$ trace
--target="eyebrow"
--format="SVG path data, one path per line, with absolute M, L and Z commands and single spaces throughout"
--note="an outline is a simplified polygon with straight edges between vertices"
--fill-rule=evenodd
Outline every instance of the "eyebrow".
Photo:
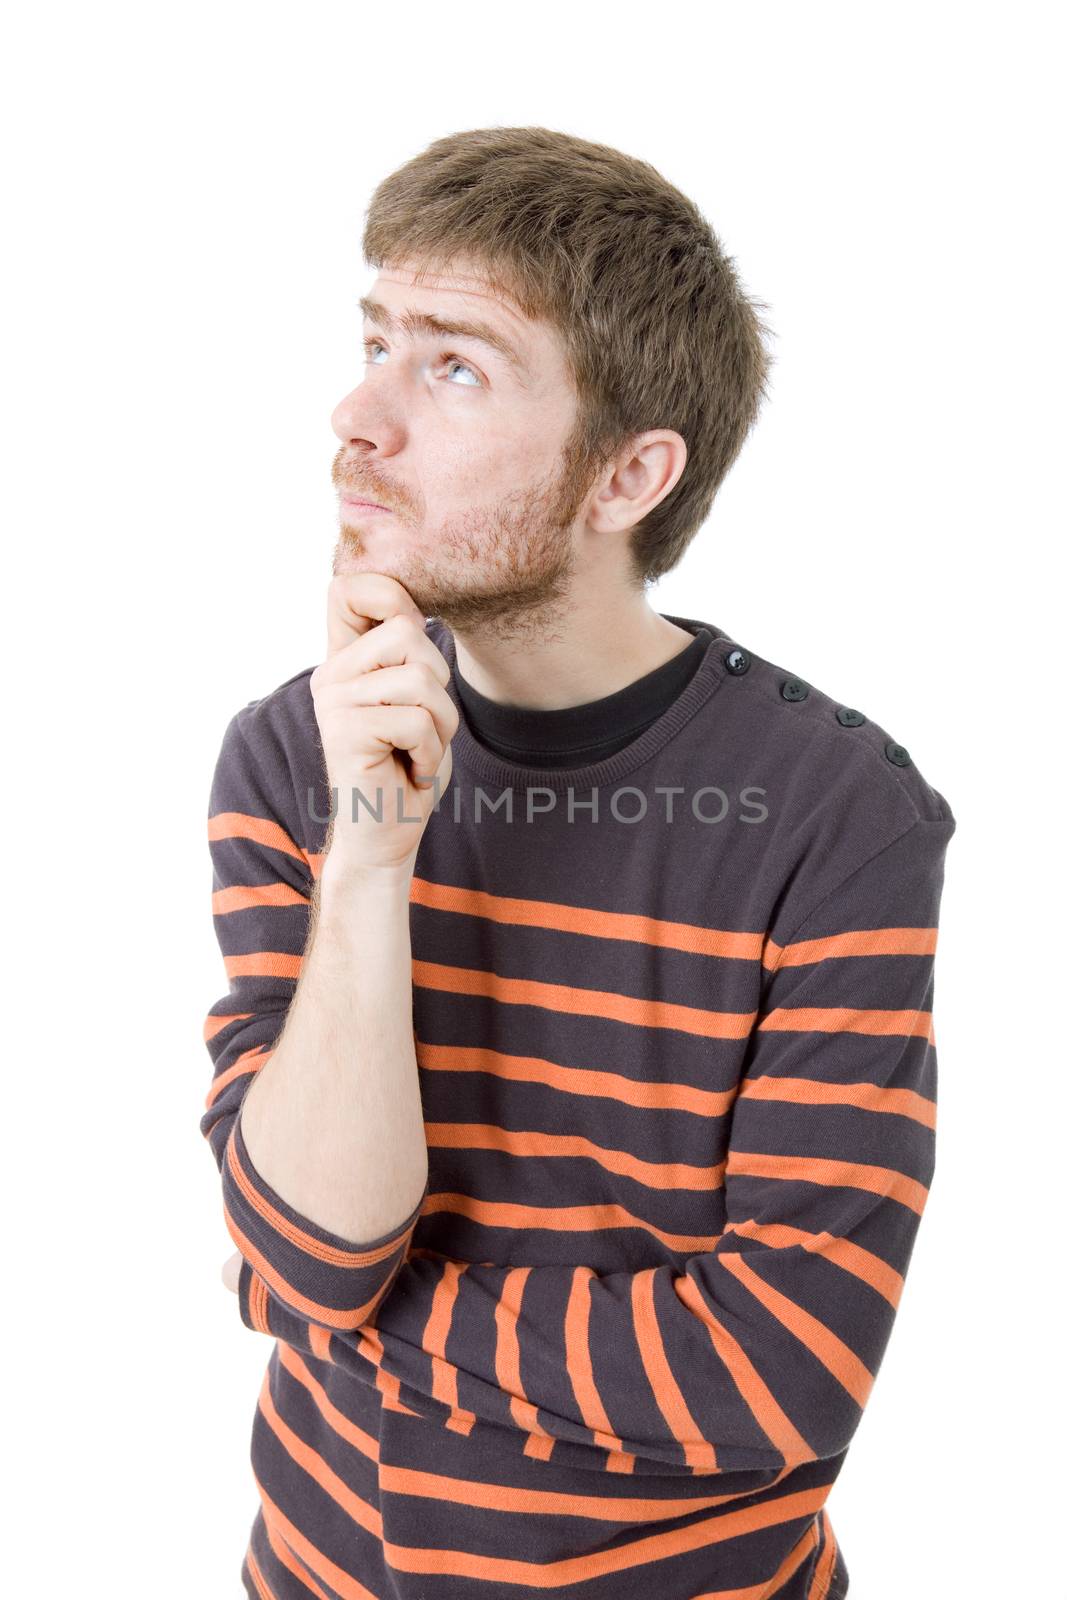
M 409 309 L 397 317 L 383 304 L 368 297 L 361 297 L 358 303 L 363 315 L 387 332 L 392 332 L 399 327 L 406 335 L 424 334 L 433 337 L 450 337 L 474 341 L 492 348 L 513 367 L 520 382 L 529 376 L 529 368 L 516 347 L 492 326 L 482 322 L 439 317 L 431 313 Z

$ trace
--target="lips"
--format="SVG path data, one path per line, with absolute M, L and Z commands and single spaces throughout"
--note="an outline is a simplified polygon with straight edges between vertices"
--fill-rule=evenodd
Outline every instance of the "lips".
M 345 494 L 343 497 L 348 504 L 360 506 L 366 506 L 378 509 L 389 509 L 380 503 L 371 501 L 362 497 Z

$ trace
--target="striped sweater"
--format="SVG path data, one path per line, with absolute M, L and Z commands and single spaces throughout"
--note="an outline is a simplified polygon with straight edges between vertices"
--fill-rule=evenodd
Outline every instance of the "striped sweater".
M 825 1506 L 884 1354 L 933 1171 L 936 1065 L 932 1011 L 934 951 L 951 810 L 886 730 L 703 621 L 668 619 L 712 640 L 676 699 L 621 750 L 579 767 L 520 766 L 478 741 L 463 714 L 452 742 L 453 776 L 421 838 L 410 886 L 413 1026 L 430 1167 L 418 1207 L 386 1237 L 347 1241 L 301 1215 L 256 1172 L 241 1134 L 241 1098 L 278 1038 L 298 979 L 331 803 L 306 669 L 234 715 L 225 730 L 208 802 L 214 921 L 230 985 L 204 1025 L 213 1072 L 201 1127 L 219 1166 L 225 1223 L 241 1257 L 238 1302 L 243 1324 L 273 1340 L 252 1427 L 251 1463 L 260 1501 L 240 1572 L 246 1593 L 264 1600 L 495 1600 L 538 1589 L 564 1600 L 817 1600 L 844 1595 L 849 1579 Z M 454 640 L 439 618 L 426 627 L 455 673 Z

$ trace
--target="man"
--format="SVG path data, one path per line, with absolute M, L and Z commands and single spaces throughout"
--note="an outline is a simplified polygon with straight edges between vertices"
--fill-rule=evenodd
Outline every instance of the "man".
M 546 1589 L 558 1596 L 821 1600 L 849 1586 L 825 1507 L 887 1344 L 934 1165 L 933 957 L 951 810 L 887 731 L 703 620 L 655 613 L 645 588 L 682 557 L 756 416 L 769 365 L 754 310 L 701 213 L 652 169 L 613 150 L 540 129 L 481 129 L 440 140 L 378 187 L 367 216 L 364 253 L 378 274 L 364 305 L 365 376 L 333 413 L 340 515 L 324 659 L 236 713 L 225 731 L 209 803 L 215 922 L 232 987 L 207 1017 L 213 1079 L 201 1127 L 219 1164 L 241 1320 L 274 1341 L 253 1426 L 252 1461 L 260 1502 L 241 1572 L 248 1595 L 456 1600 Z

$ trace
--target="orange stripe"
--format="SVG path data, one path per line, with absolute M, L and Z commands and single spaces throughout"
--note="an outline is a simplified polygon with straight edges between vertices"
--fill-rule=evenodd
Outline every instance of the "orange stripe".
M 492 1124 L 425 1123 L 426 1144 L 434 1147 L 454 1149 L 489 1149 L 518 1157 L 541 1158 L 575 1157 L 592 1159 L 606 1171 L 625 1176 L 653 1189 L 670 1190 L 686 1189 L 706 1193 L 719 1189 L 723 1182 L 724 1162 L 709 1166 L 648 1162 L 623 1151 L 604 1148 L 579 1135 L 555 1135 L 534 1130 L 524 1131 L 509 1130 Z
M 470 1263 L 445 1259 L 442 1263 L 442 1275 L 435 1289 L 430 1312 L 423 1334 L 423 1344 L 425 1349 L 444 1352 L 450 1331 L 461 1278 Z M 475 1414 L 460 1406 L 458 1399 L 458 1373 L 456 1367 L 437 1353 L 431 1357 L 431 1396 L 449 1407 L 451 1414 L 446 1426 L 452 1431 L 468 1435 L 476 1420 Z
M 548 1460 L 555 1442 L 538 1421 L 537 1408 L 529 1403 L 521 1380 L 518 1323 L 523 1293 L 531 1267 L 516 1267 L 504 1276 L 494 1312 L 497 1337 L 495 1356 L 495 1373 L 498 1390 L 510 1396 L 509 1409 L 518 1426 L 529 1434 L 524 1446 L 524 1454 L 536 1459 Z
M 709 1118 L 729 1113 L 736 1098 L 736 1090 L 711 1091 L 676 1082 L 652 1082 L 633 1079 L 614 1072 L 563 1066 L 540 1057 L 511 1055 L 486 1047 L 451 1046 L 416 1040 L 416 1052 L 420 1069 L 456 1072 L 484 1072 L 508 1081 L 541 1083 L 561 1092 L 589 1098 L 602 1098 L 641 1109 L 686 1111 Z
M 654 1287 L 656 1268 L 646 1268 L 632 1275 L 631 1298 L 635 1336 L 641 1358 L 654 1398 L 675 1440 L 683 1446 L 686 1464 L 692 1469 L 719 1470 L 714 1444 L 704 1438 L 685 1400 L 669 1362 L 654 1306 Z
M 605 1470 L 622 1473 L 633 1473 L 635 1462 L 633 1454 L 625 1450 L 612 1428 L 595 1381 L 589 1338 L 589 1323 L 591 1308 L 590 1284 L 596 1275 L 591 1268 L 580 1266 L 574 1269 L 564 1325 L 566 1370 L 585 1426 L 591 1430 L 597 1443 L 609 1452 Z
M 377 1508 L 355 1493 L 344 1479 L 310 1446 L 293 1430 L 277 1410 L 270 1384 L 270 1369 L 264 1375 L 259 1396 L 258 1409 L 289 1457 L 337 1504 L 343 1509 L 348 1519 L 376 1539 L 381 1539 L 383 1528 L 381 1514 Z M 313 1561 L 308 1564 L 323 1577 L 322 1569 Z M 297 1552 L 303 1556 L 304 1552 L 296 1545 Z
M 314 1354 L 321 1360 L 333 1363 L 334 1358 L 331 1349 L 331 1334 L 329 1330 L 314 1323 L 308 1323 L 308 1340 Z
M 861 1407 L 865 1405 L 875 1377 L 854 1352 L 835 1334 L 821 1322 L 784 1295 L 764 1282 L 753 1269 L 747 1258 L 736 1252 L 720 1254 L 719 1260 L 786 1329 L 804 1344 Z
M 834 1033 L 847 1032 L 881 1036 L 899 1035 L 931 1037 L 931 1012 L 923 1010 L 867 1010 L 844 1007 L 823 1008 L 805 1007 L 780 1007 L 773 1010 L 758 1023 L 759 1030 L 771 1031 L 826 1032 Z
M 269 1533 L 276 1533 L 298 1552 L 310 1570 L 318 1574 L 342 1600 L 377 1600 L 372 1592 L 350 1574 L 344 1571 L 317 1549 L 280 1509 L 267 1492 L 261 1481 L 253 1474 L 260 1498 L 264 1521 Z
M 363 1429 L 332 1403 L 325 1388 L 312 1373 L 296 1349 L 283 1341 L 279 1341 L 279 1361 L 293 1379 L 304 1387 L 329 1428 L 350 1447 L 374 1464 L 379 1463 L 380 1457 L 378 1439 Z
M 624 940 L 652 947 L 673 948 L 697 954 L 747 960 L 759 960 L 763 944 L 762 934 L 711 929 L 698 925 L 563 903 L 501 896 L 460 886 L 442 884 L 414 876 L 411 885 L 411 901 L 432 909 L 482 918 L 491 921 L 607 939 Z
M 720 1012 L 668 1002 L 538 981 L 505 977 L 486 970 L 412 960 L 413 979 L 420 986 L 449 993 L 489 998 L 500 1003 L 537 1006 L 567 1013 L 605 1018 L 645 1027 L 670 1028 L 706 1037 L 747 1038 L 758 1013 Z
M 865 1282 L 883 1296 L 894 1308 L 898 1306 L 903 1287 L 903 1276 L 876 1255 L 849 1240 L 822 1231 L 816 1235 L 782 1223 L 759 1224 L 753 1218 L 740 1222 L 728 1222 L 724 1231 L 733 1231 L 742 1237 L 749 1237 L 775 1247 L 799 1246 L 832 1262 Z
M 933 1130 L 936 1122 L 936 1107 L 934 1101 L 911 1090 L 887 1088 L 868 1082 L 842 1084 L 792 1077 L 765 1076 L 743 1080 L 739 1095 L 754 1099 L 780 1101 L 809 1105 L 848 1105 L 868 1111 L 901 1115 L 917 1121 Z
M 248 1309 L 252 1321 L 257 1330 L 269 1335 L 272 1332 L 269 1322 L 269 1291 L 259 1274 L 252 1270 L 248 1294 Z
M 762 1582 L 739 1589 L 708 1591 L 703 1591 L 693 1600 L 771 1600 L 778 1595 L 816 1545 L 817 1537 L 813 1526 L 809 1526 L 793 1549 L 785 1558 L 769 1583 Z
M 401 1572 L 435 1574 L 517 1584 L 536 1589 L 549 1589 L 589 1580 L 706 1548 L 743 1535 L 817 1513 L 827 1494 L 826 1485 L 732 1511 L 716 1513 L 698 1523 L 629 1541 L 587 1554 L 541 1563 L 510 1558 L 495 1558 L 482 1553 L 453 1549 L 417 1548 L 385 1542 L 383 1546 L 387 1561 Z
M 816 1453 L 796 1428 L 738 1341 L 714 1315 L 692 1277 L 687 1273 L 673 1280 L 675 1293 L 692 1314 L 706 1326 L 715 1350 L 756 1421 L 773 1446 L 782 1454 L 785 1466 L 791 1466 L 815 1459 Z
M 447 1212 L 473 1220 L 484 1226 L 510 1230 L 525 1229 L 546 1229 L 557 1232 L 597 1232 L 617 1228 L 636 1228 L 659 1241 L 672 1251 L 690 1254 L 713 1249 L 720 1235 L 684 1235 L 668 1233 L 619 1205 L 608 1202 L 597 1205 L 561 1207 L 539 1207 L 505 1202 L 487 1201 L 455 1192 L 428 1193 L 423 1202 L 421 1216 Z
M 302 956 L 282 952 L 266 951 L 226 956 L 224 962 L 226 973 L 229 978 L 253 976 L 260 976 L 297 980 L 301 974 Z
M 245 839 L 282 852 L 304 862 L 308 861 L 306 853 L 296 845 L 290 836 L 276 821 L 237 811 L 226 811 L 213 814 L 208 821 L 208 839 L 212 842 L 235 838 Z
M 245 1553 L 245 1559 L 257 1593 L 259 1600 L 277 1600 L 274 1592 L 267 1583 L 262 1573 L 250 1543 Z M 271 1539 L 270 1530 L 267 1528 L 267 1538 Z M 294 1559 L 290 1557 L 290 1561 Z
M 282 882 L 260 885 L 234 885 L 214 892 L 212 896 L 212 910 L 214 915 L 225 915 L 259 906 L 278 907 L 309 904 L 309 898 L 301 894 L 290 885 Z
M 769 937 L 766 941 L 762 964 L 770 970 L 810 964 L 821 960 L 856 957 L 912 955 L 935 955 L 937 940 L 937 927 L 889 927 L 891 928 L 849 930 L 837 934 L 780 945 Z
M 205 1022 L 203 1032 L 204 1041 L 208 1042 L 233 1022 L 250 1019 L 253 1013 L 243 1013 L 223 1016 L 221 1015 L 209 1014 Z
M 320 1600 L 330 1600 L 325 1591 L 317 1584 L 304 1564 L 298 1561 L 295 1555 L 281 1537 L 276 1527 L 269 1526 L 264 1518 L 264 1525 L 267 1538 L 276 1557 L 305 1586 Z M 272 1592 L 267 1590 L 270 1600 L 274 1600 Z
M 919 1182 L 892 1169 L 826 1158 L 806 1157 L 741 1151 L 730 1148 L 727 1157 L 727 1178 L 733 1173 L 771 1178 L 786 1181 L 802 1181 L 826 1187 L 852 1187 L 883 1195 L 905 1205 L 921 1216 L 928 1196 L 928 1189 Z
M 608 1522 L 661 1522 L 736 1500 L 737 1494 L 670 1499 L 659 1499 L 575 1494 L 460 1479 L 392 1465 L 382 1465 L 379 1474 L 380 1486 L 388 1492 L 425 1498 L 445 1504 L 457 1504 L 469 1508 L 540 1517 L 566 1516 Z
M 399 1400 L 400 1382 L 383 1367 L 384 1351 L 378 1332 L 374 1327 L 372 1321 L 368 1319 L 362 1328 L 356 1331 L 358 1353 L 373 1364 L 377 1369 L 375 1376 L 375 1387 L 385 1409 L 414 1417 L 418 1415 Z
M 387 1410 L 400 1414 L 412 1416 L 417 1415 L 399 1399 L 401 1386 L 400 1379 L 379 1364 L 375 1380 L 382 1406 Z
M 825 1541 L 823 1550 L 813 1575 L 811 1594 L 813 1600 L 824 1600 L 831 1580 L 836 1562 L 837 1548 L 835 1536 L 824 1507 L 821 1514 Z
M 218 1073 L 212 1081 L 205 1102 L 205 1109 L 210 1108 L 225 1088 L 236 1078 L 256 1073 L 273 1053 L 273 1047 L 257 1046 L 243 1052 L 231 1063 L 229 1067 Z

